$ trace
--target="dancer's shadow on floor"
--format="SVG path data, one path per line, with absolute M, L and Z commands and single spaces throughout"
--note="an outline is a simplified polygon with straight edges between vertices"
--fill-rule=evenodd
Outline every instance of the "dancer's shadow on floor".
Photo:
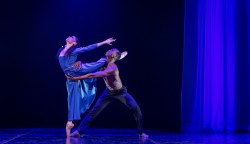
M 138 144 L 161 144 L 159 142 L 155 141 L 150 138 L 139 138 Z
M 94 144 L 92 140 L 88 138 L 83 137 L 79 138 L 69 137 L 70 138 L 66 138 L 66 144 Z
M 66 138 L 66 144 L 94 144 L 94 143 L 92 139 L 93 138 L 83 137 L 79 138 L 69 137 L 70 138 Z M 138 141 L 135 143 L 142 144 L 159 144 L 159 143 L 155 141 L 150 138 L 138 138 Z

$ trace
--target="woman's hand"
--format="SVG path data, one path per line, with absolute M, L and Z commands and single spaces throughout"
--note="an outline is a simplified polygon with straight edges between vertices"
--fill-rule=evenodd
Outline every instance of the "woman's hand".
M 111 45 L 113 44 L 111 43 L 116 41 L 116 39 L 110 38 L 104 41 L 105 43 L 106 44 Z
M 97 47 L 99 47 L 106 44 L 111 45 L 113 44 L 111 43 L 117 40 L 113 38 L 110 38 L 106 40 L 101 42 L 97 43 Z

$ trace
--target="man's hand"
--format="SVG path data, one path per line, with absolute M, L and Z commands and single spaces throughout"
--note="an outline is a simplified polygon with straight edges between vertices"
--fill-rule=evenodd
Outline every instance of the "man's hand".
M 78 61 L 74 63 L 73 66 L 75 71 L 76 71 L 81 68 L 82 64 L 82 62 L 80 61 Z
M 77 77 L 75 77 L 71 75 L 65 75 L 67 79 L 71 80 L 72 81 L 78 80 L 75 78 Z
M 127 56 L 128 52 L 126 51 L 125 51 L 121 53 L 121 56 L 119 60 L 120 60 Z

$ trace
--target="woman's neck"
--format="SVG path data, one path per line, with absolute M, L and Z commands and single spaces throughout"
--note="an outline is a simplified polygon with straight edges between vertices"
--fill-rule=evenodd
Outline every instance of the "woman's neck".
M 68 49 L 74 45 L 72 44 L 66 43 L 65 47 L 63 48 Z

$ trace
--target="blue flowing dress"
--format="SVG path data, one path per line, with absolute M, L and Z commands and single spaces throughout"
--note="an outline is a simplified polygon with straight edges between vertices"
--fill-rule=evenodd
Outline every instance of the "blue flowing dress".
M 88 79 L 81 80 L 75 81 L 71 81 L 67 80 L 66 82 L 66 86 L 68 95 L 68 120 L 79 120 L 81 119 L 80 115 L 86 111 L 90 106 L 94 100 L 96 95 L 96 78 L 90 78 Z M 88 63 L 84 63 L 80 66 L 82 67 L 77 70 L 74 70 L 73 64 L 77 59 L 78 54 L 86 52 L 94 49 L 97 48 L 97 44 L 93 44 L 85 47 L 76 48 L 69 56 L 59 56 L 59 62 L 61 67 L 65 74 L 69 74 L 73 76 L 78 76 L 86 74 L 97 70 L 106 63 L 106 59 L 102 58 L 96 62 Z

